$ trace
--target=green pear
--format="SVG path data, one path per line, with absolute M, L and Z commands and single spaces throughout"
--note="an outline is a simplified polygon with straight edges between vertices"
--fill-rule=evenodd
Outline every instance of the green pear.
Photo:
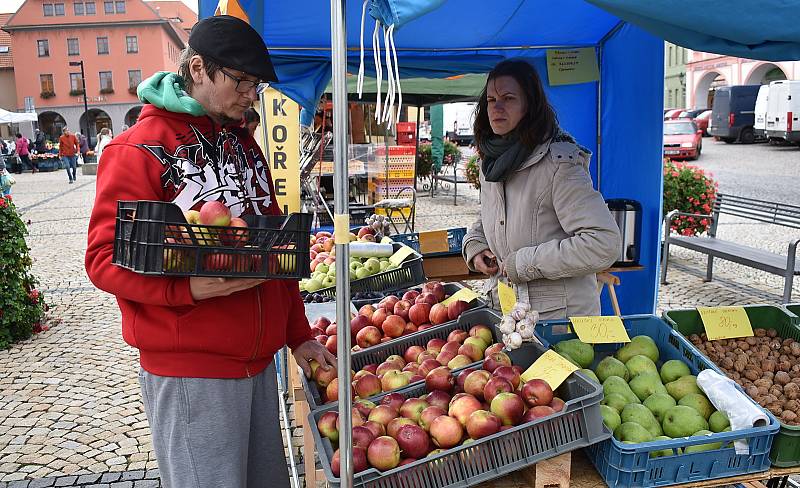
M 634 422 L 622 422 L 614 431 L 614 437 L 623 442 L 630 443 L 640 443 L 652 441 L 653 437 L 650 432 L 639 424 Z
M 725 431 L 726 429 L 730 430 L 730 424 L 729 420 L 727 416 L 724 412 L 718 411 L 713 412 L 708 419 L 710 431 L 717 433 Z
M 674 455 L 675 453 L 673 449 L 663 449 L 661 450 L 651 451 L 649 455 L 650 458 L 656 458 L 670 456 Z M 658 441 L 671 440 L 671 438 L 667 436 L 662 435 L 654 438 L 653 441 Z
M 678 405 L 684 405 L 696 409 L 707 421 L 712 414 L 716 411 L 713 405 L 703 393 L 689 393 L 681 398 L 678 402 Z
M 691 393 L 702 393 L 696 382 L 696 376 L 688 375 L 689 376 L 684 376 L 665 385 L 668 393 L 679 402 L 685 395 Z
M 708 429 L 708 422 L 694 409 L 690 407 L 681 405 L 676 405 L 665 412 L 662 424 L 664 434 L 672 438 L 687 437 L 698 431 Z
M 621 348 L 615 353 L 615 357 L 624 363 L 625 363 L 634 356 L 639 355 L 644 355 L 650 358 L 654 363 L 658 361 L 659 355 L 658 347 L 650 336 L 640 335 L 631 339 L 631 341 Z
M 643 403 L 653 414 L 659 422 L 663 422 L 663 418 L 666 411 L 677 404 L 674 398 L 664 392 L 662 393 L 655 393 L 647 398 Z
M 654 362 L 649 357 L 642 355 L 636 355 L 629 359 L 625 364 L 625 365 L 629 372 L 629 377 L 633 378 L 639 374 L 646 372 L 659 372 Z
M 589 378 L 591 380 L 599 384 L 601 384 L 600 380 L 592 370 L 583 368 L 585 369 L 581 369 L 577 371 L 583 374 Z
M 311 293 L 312 293 L 317 291 L 323 288 L 322 282 L 320 280 L 316 279 L 310 279 L 306 284 L 305 290 Z
M 621 423 L 620 415 L 615 409 L 606 405 L 600 405 L 600 409 L 601 415 L 603 419 L 604 424 L 613 432 Z
M 571 356 L 568 353 L 564 352 L 560 352 L 559 355 L 566 359 L 574 365 L 579 368 L 583 367 Z
M 624 363 L 611 356 L 609 356 L 604 358 L 600 361 L 595 369 L 595 373 L 601 382 L 605 382 L 608 377 L 613 376 L 618 376 L 627 382 L 629 378 L 629 373 Z
M 722 446 L 722 442 L 714 442 L 710 443 L 690 446 L 686 447 L 683 452 L 687 454 L 712 450 L 720 449 Z M 692 434 L 692 437 L 699 436 L 709 436 L 713 434 L 712 432 L 706 429 L 703 429 Z
M 654 393 L 666 393 L 667 389 L 661 383 L 661 378 L 656 371 L 649 371 L 645 373 L 641 373 L 628 382 L 632 392 L 642 401 Z
M 554 345 L 554 350 L 560 354 L 565 353 L 578 362 L 581 368 L 588 368 L 594 362 L 594 350 L 592 345 L 583 342 L 578 339 L 569 339 L 571 340 L 562 341 Z
M 668 360 L 662 366 L 660 372 L 661 378 L 663 383 L 666 384 L 685 376 L 691 375 L 691 372 L 687 364 L 679 360 Z
M 627 404 L 620 415 L 620 418 L 623 423 L 630 422 L 634 422 L 644 427 L 653 436 L 663 435 L 663 432 L 660 424 L 649 409 L 643 405 L 639 404 Z
M 627 398 L 623 395 L 619 393 L 611 393 L 603 396 L 605 397 L 601 401 L 601 405 L 605 405 L 609 406 L 617 411 L 618 413 L 621 412 L 628 403 Z
M 633 392 L 624 379 L 618 376 L 612 376 L 607 378 L 603 384 L 604 395 L 609 395 L 613 393 L 618 393 L 625 397 L 627 403 L 641 403 L 638 397 Z

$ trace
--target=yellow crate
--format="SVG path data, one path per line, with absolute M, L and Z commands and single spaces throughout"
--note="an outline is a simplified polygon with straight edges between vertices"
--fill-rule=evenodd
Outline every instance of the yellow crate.
M 397 225 L 405 225 L 405 221 L 399 214 L 403 215 L 410 220 L 411 212 L 411 208 L 403 208 L 405 209 L 393 210 L 393 216 L 391 220 Z M 380 208 L 375 208 L 375 214 L 382 215 L 387 215 L 386 209 Z

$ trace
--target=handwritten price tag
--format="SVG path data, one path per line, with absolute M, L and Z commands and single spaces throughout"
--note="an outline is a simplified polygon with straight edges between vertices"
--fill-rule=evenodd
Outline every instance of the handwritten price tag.
M 709 340 L 713 340 L 733 338 L 750 337 L 754 335 L 749 318 L 743 307 L 696 307 L 702 319 Z
M 631 342 L 625 328 L 620 316 L 582 316 L 569 318 L 578 337 L 582 342 L 593 344 Z
M 574 365 L 554 351 L 548 350 L 537 359 L 521 376 L 522 381 L 526 382 L 532 379 L 542 379 L 546 381 L 554 391 L 570 374 L 579 369 Z
M 478 298 L 479 298 L 479 295 L 469 288 L 463 288 L 452 295 L 445 300 L 440 303 L 446 306 L 453 302 L 460 300 L 464 301 L 469 303 Z
M 498 293 L 501 306 L 501 310 L 504 315 L 509 314 L 516 303 L 516 295 L 512 287 L 513 286 L 508 285 L 502 281 L 498 281 Z
M 399 266 L 404 260 L 414 253 L 413 249 L 407 246 L 403 245 L 400 249 L 393 254 L 389 259 L 390 263 L 394 264 L 395 266 Z

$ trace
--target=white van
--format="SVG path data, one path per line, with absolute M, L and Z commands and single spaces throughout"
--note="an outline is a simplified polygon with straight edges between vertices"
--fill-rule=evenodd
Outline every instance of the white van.
M 793 81 L 784 80 L 770 82 L 770 87 L 766 120 L 766 134 L 771 139 L 781 139 L 791 142 L 800 142 L 800 81 Z
M 762 85 L 759 90 L 757 96 L 754 110 L 755 114 L 754 129 L 755 136 L 759 138 L 766 136 L 766 116 L 768 105 L 769 85 Z

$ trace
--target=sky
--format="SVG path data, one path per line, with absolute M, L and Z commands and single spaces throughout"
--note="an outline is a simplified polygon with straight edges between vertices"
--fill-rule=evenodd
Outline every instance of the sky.
M 15 12 L 22 4 L 25 0 L 0 0 L 0 13 Z M 189 7 L 197 13 L 198 8 L 197 4 L 197 0 L 181 0 Z

